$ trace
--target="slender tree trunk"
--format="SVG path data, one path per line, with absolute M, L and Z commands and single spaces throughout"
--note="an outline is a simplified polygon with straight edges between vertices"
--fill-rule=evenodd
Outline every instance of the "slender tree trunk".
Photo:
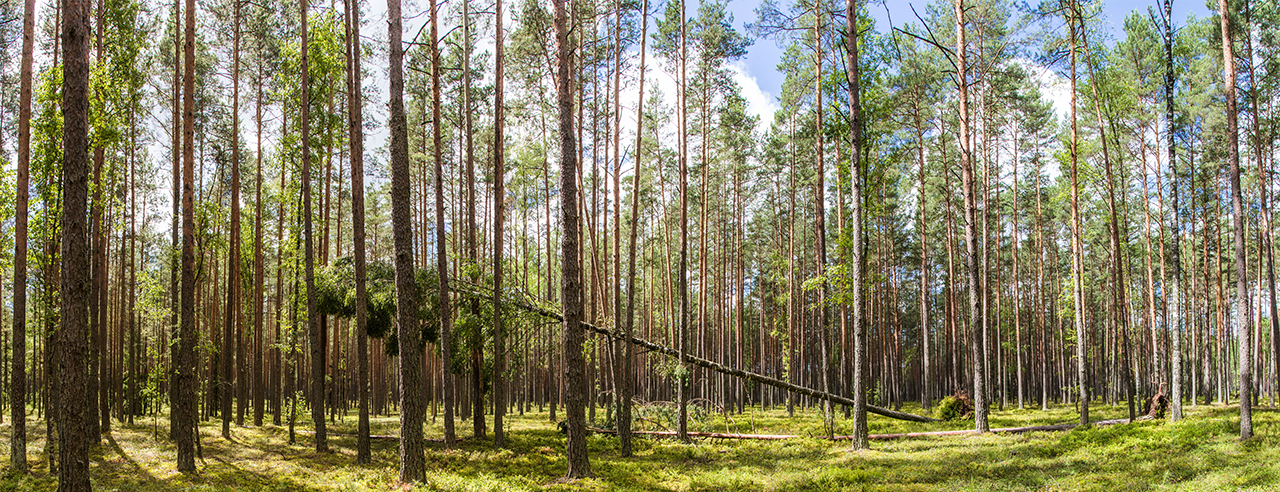
M 561 168 L 560 172 L 562 232 L 561 241 L 562 272 L 561 279 L 562 302 L 564 314 L 563 331 L 564 376 L 566 385 L 565 408 L 567 416 L 567 445 L 568 467 L 566 479 L 573 480 L 592 476 L 587 454 L 585 408 L 587 392 L 584 376 L 585 362 L 583 353 L 582 306 L 582 292 L 580 264 L 577 171 L 577 141 L 575 137 L 574 106 L 574 60 L 567 7 L 566 2 L 555 2 L 554 19 L 557 42 L 557 85 Z
M 1172 0 L 1164 0 L 1164 25 L 1165 63 L 1164 85 L 1166 109 L 1165 113 L 1168 157 L 1170 168 L 1173 172 L 1173 195 L 1174 205 L 1173 228 L 1173 257 L 1175 276 L 1175 290 L 1181 300 L 1181 263 L 1179 201 L 1177 167 L 1177 148 L 1174 131 L 1174 82 L 1172 45 L 1173 41 L 1172 12 Z M 1178 315 L 1178 325 L 1173 332 L 1173 347 L 1170 352 L 1171 372 L 1171 421 L 1177 421 L 1182 418 L 1182 379 L 1181 328 L 1182 316 Z M 1181 305 L 1179 301 L 1179 315 Z
M 33 55 L 35 31 L 35 0 L 26 0 L 24 8 L 22 53 L 20 75 L 18 156 L 16 183 L 15 222 L 15 242 L 13 288 L 12 370 L 10 384 L 11 429 L 10 444 L 10 468 L 24 474 L 28 469 L 26 446 L 26 429 L 27 379 L 26 366 L 27 270 L 30 146 L 30 129 L 34 59 Z
M 107 313 L 108 277 L 108 234 L 104 229 L 103 180 L 102 173 L 105 156 L 103 146 L 100 142 L 93 142 L 93 171 L 90 202 L 89 243 L 91 249 L 88 324 L 89 336 L 87 397 L 89 401 L 89 407 L 85 416 L 88 435 L 95 445 L 101 443 L 102 423 L 99 419 L 100 409 L 106 407 L 105 388 L 100 388 L 99 380 L 103 377 L 102 364 L 105 354 L 105 337 Z M 102 64 L 102 39 L 103 1 L 98 0 L 96 9 L 94 62 Z M 94 89 L 93 98 L 105 107 L 101 91 Z M 97 126 L 102 123 L 90 122 L 91 126 Z
M 466 189 L 466 242 L 468 258 L 474 266 L 470 280 L 474 284 L 478 284 L 480 280 L 479 267 L 480 263 L 476 206 L 478 199 L 476 195 L 474 163 L 474 147 L 471 96 L 471 72 L 470 68 L 471 44 L 470 0 L 462 0 L 463 51 L 462 58 L 462 114 L 464 130 L 465 161 L 464 174 Z M 483 347 L 482 335 L 478 332 L 472 333 L 467 342 L 470 354 L 471 384 L 470 390 L 473 430 L 474 437 L 482 438 L 486 437 L 486 425 L 484 415 L 484 384 L 482 379 Z M 473 316 L 480 316 L 480 305 L 478 299 L 473 299 L 468 305 Z
M 300 118 L 302 149 L 301 183 L 302 215 L 304 243 L 304 274 L 306 286 L 306 319 L 310 342 L 311 390 L 309 400 L 315 432 L 315 448 L 318 453 L 328 452 L 325 416 L 325 356 L 324 329 L 316 308 L 314 272 L 314 251 L 312 202 L 310 134 L 309 110 L 310 104 L 309 57 L 308 0 L 301 0 L 301 97 Z
M 262 184 L 263 179 L 262 156 L 262 134 L 263 76 L 261 61 L 258 66 L 255 122 L 257 127 L 256 140 L 255 219 L 254 244 L 254 350 L 253 373 L 254 426 L 262 426 L 265 403 L 266 384 L 263 352 L 265 301 L 264 292 L 265 288 L 264 281 L 263 217 Z
M 680 180 L 679 184 L 680 218 L 681 229 L 680 236 L 679 282 L 678 349 L 680 353 L 677 378 L 678 390 L 678 407 L 677 440 L 688 443 L 688 410 L 690 369 L 687 362 L 689 309 L 688 290 L 688 203 L 687 164 L 688 156 L 687 141 L 688 137 L 687 120 L 687 79 L 686 68 L 688 53 L 687 29 L 685 11 L 685 0 L 680 0 L 679 7 L 681 12 L 680 35 L 680 69 L 677 101 L 679 106 L 679 166 Z
M 1123 331 L 1127 342 L 1127 314 L 1124 309 L 1127 304 L 1125 293 L 1127 285 L 1125 281 L 1120 238 L 1120 228 L 1116 198 L 1116 183 L 1103 116 L 1102 103 L 1098 89 L 1099 81 L 1085 33 L 1081 34 L 1086 54 L 1086 61 L 1090 78 L 1090 88 L 1093 96 L 1096 121 L 1102 144 L 1103 160 L 1107 185 L 1107 200 L 1109 216 L 1109 244 L 1111 252 L 1112 280 L 1112 318 L 1114 329 Z M 1136 416 L 1132 387 L 1128 377 L 1130 374 L 1126 368 L 1126 397 L 1129 413 L 1129 419 L 1133 420 Z M 1175 353 L 1178 346 L 1178 336 L 1175 330 Z M 1180 388 L 1175 381 L 1175 388 Z
M 915 101 L 915 116 L 917 144 L 919 199 L 919 214 L 918 225 L 921 242 L 920 329 L 919 336 L 922 343 L 921 353 L 922 357 L 920 385 L 922 407 L 927 410 L 931 408 L 932 402 L 932 352 L 931 343 L 932 335 L 929 324 L 929 275 L 929 250 L 927 242 L 926 207 L 926 190 L 924 125 L 921 105 L 918 97 Z M 855 63 L 850 62 L 849 67 L 855 67 Z M 860 200 L 855 196 L 855 201 Z
M 197 335 L 196 322 L 196 273 L 194 207 L 194 123 L 195 21 L 195 0 L 186 0 L 185 15 L 183 94 L 182 205 L 182 251 L 181 314 L 179 344 L 176 363 L 177 369 L 178 402 L 174 411 L 176 415 L 177 467 L 179 471 L 190 474 L 195 472 L 195 435 L 197 431 L 197 407 L 196 394 L 197 384 L 195 344 Z
M 493 301 L 494 337 L 493 399 L 494 417 L 494 442 L 496 447 L 505 447 L 505 435 L 503 417 L 506 410 L 506 362 L 507 354 L 502 306 L 502 295 L 504 270 L 502 266 L 506 191 L 505 192 L 504 95 L 503 17 L 502 0 L 496 0 L 495 9 L 495 46 L 496 54 L 495 77 L 494 126 L 494 237 L 494 297 Z
M 627 311 L 625 317 L 625 333 L 629 338 L 634 334 L 636 282 L 636 252 L 640 206 L 641 175 L 643 162 L 644 85 L 646 78 L 646 53 L 648 9 L 648 0 L 643 0 L 640 11 L 641 25 L 639 77 L 635 153 L 633 159 L 634 163 L 630 227 L 628 245 Z M 617 413 L 617 425 L 620 442 L 620 454 L 623 458 L 632 456 L 632 419 L 631 415 L 633 392 L 632 384 L 633 378 L 633 344 L 625 343 L 622 350 L 622 376 L 619 386 L 620 395 Z
M 369 418 L 369 362 L 367 328 L 366 245 L 365 223 L 363 141 L 363 103 L 360 28 L 360 8 L 358 0 L 346 0 L 348 35 L 347 49 L 349 62 L 347 82 L 349 116 L 348 125 L 350 144 L 351 187 L 354 271 L 355 275 L 356 346 L 358 369 L 356 381 L 358 406 L 357 464 L 367 464 L 371 462 L 371 452 Z
M 441 105 L 440 58 L 438 38 L 439 11 L 437 6 L 432 11 L 431 27 L 432 95 L 432 124 L 435 177 L 435 205 L 436 213 L 435 236 L 438 277 L 438 297 L 440 317 L 440 339 L 444 386 L 444 437 L 446 445 L 452 447 L 456 439 L 454 424 L 454 380 L 451 369 L 452 353 L 452 313 L 450 309 L 447 245 L 445 230 L 443 171 L 442 153 L 443 149 L 441 122 L 442 114 Z M 411 452 L 414 461 L 413 475 L 406 474 L 403 469 L 407 469 L 402 462 L 402 480 L 407 481 L 411 477 L 420 478 L 424 470 L 422 448 L 415 442 L 403 446 L 413 446 L 407 450 L 402 449 L 402 461 L 406 452 Z M 402 413 L 410 407 L 404 407 L 405 403 L 417 404 L 407 400 L 403 390 L 406 378 L 411 377 L 416 379 L 419 368 L 415 362 L 412 367 L 406 367 L 402 355 L 401 390 Z M 403 53 L 393 48 L 392 66 L 402 72 Z M 398 13 L 395 22 L 392 46 L 400 46 L 400 21 Z M 411 233 L 407 233 L 407 251 L 411 251 Z M 420 426 L 421 418 L 410 423 Z M 406 145 L 405 157 L 407 161 L 407 132 L 406 128 Z M 397 13 L 399 10 L 399 0 L 395 0 Z M 402 427 L 408 425 L 402 416 Z M 405 281 L 412 284 L 412 276 Z
M 850 213 L 849 234 L 854 243 L 849 260 L 849 284 L 853 288 L 849 303 L 853 337 L 853 372 L 852 376 L 853 420 L 854 433 L 851 447 L 855 450 L 869 449 L 866 405 L 867 369 L 868 365 L 866 331 L 863 316 L 863 267 L 865 252 L 863 237 L 861 146 L 862 117 L 860 101 L 860 64 L 858 38 L 858 26 L 859 2 L 854 0 L 847 3 L 846 24 L 848 63 L 848 79 L 850 86 L 852 187 L 851 198 L 852 208 Z
M 403 102 L 404 82 L 403 72 L 402 17 L 400 0 L 388 0 L 390 89 L 392 201 L 393 236 L 395 251 L 395 268 L 400 406 L 400 481 L 406 483 L 423 480 L 425 471 L 422 435 L 422 414 L 420 400 L 421 337 L 417 321 L 417 291 L 414 279 L 413 239 L 406 115 Z M 438 6 L 433 4 L 431 24 L 433 99 L 433 124 L 435 144 L 437 231 L 440 283 L 439 287 L 441 322 L 442 328 L 448 324 L 447 273 L 444 257 L 442 183 L 440 154 L 439 59 L 437 40 Z M 448 340 L 442 331 L 442 344 L 447 344 Z M 452 445 L 451 433 L 446 437 Z
M 816 120 L 815 149 L 816 158 L 815 209 L 815 237 L 816 273 L 818 278 L 823 278 L 826 272 L 825 173 L 824 149 L 822 74 L 823 58 L 822 45 L 823 7 L 819 1 L 815 6 L 815 21 L 814 25 L 815 45 L 815 91 L 816 97 L 814 110 Z M 818 367 L 821 372 L 821 384 L 824 392 L 831 392 L 831 377 L 829 354 L 831 343 L 831 337 L 827 328 L 827 283 L 824 279 L 818 291 L 818 305 L 816 315 L 820 361 Z M 825 429 L 830 437 L 834 435 L 834 424 L 830 402 L 822 401 Z M 854 153 L 855 163 L 858 154 Z M 705 201 L 706 193 L 704 189 L 703 196 Z
M 239 53 L 240 27 L 240 0 L 233 0 L 233 61 L 232 78 L 233 92 L 231 112 L 232 125 L 231 194 L 230 256 L 228 262 L 227 292 L 222 347 L 222 352 L 219 357 L 222 383 L 221 400 L 222 436 L 230 440 L 230 424 L 232 417 L 232 399 L 236 389 L 232 368 L 232 353 L 237 340 L 233 338 L 233 332 L 241 330 L 239 294 L 240 280 L 239 276 L 240 270 L 240 171 L 238 131 L 239 127 Z M 237 362 L 243 363 L 242 358 L 238 358 Z
M 169 392 L 170 416 L 170 440 L 177 440 L 179 426 L 178 411 L 182 394 L 179 388 L 180 319 L 182 296 L 180 290 L 179 272 L 182 254 L 179 241 L 180 217 L 185 217 L 181 209 L 182 199 L 182 184 L 184 173 L 180 159 L 184 156 L 182 147 L 183 130 L 179 127 L 185 120 L 179 109 L 186 103 L 180 103 L 181 92 L 185 82 L 181 80 L 183 57 L 179 54 L 185 42 L 185 34 L 179 36 L 181 8 L 180 0 L 173 0 L 175 43 L 174 41 L 173 64 L 171 129 L 172 185 L 172 210 L 170 264 L 170 285 L 171 307 L 168 343 L 169 349 L 167 384 Z
M 1250 83 L 1249 95 L 1253 112 L 1252 127 L 1254 153 L 1258 170 L 1258 185 L 1260 189 L 1260 225 L 1258 250 L 1260 255 L 1265 255 L 1269 307 L 1271 351 L 1268 367 L 1271 373 L 1268 379 L 1272 405 L 1275 405 L 1277 392 L 1276 377 L 1280 372 L 1277 368 L 1277 357 L 1280 353 L 1280 317 L 1277 317 L 1277 309 L 1275 267 L 1270 206 L 1270 175 L 1264 166 L 1264 158 L 1267 154 L 1262 145 L 1263 133 L 1260 127 L 1260 122 L 1263 118 L 1258 98 L 1258 84 L 1260 80 L 1256 73 L 1253 43 L 1253 31 L 1251 27 L 1245 29 L 1245 57 L 1250 60 L 1248 71 Z M 1247 3 L 1245 26 L 1251 26 L 1255 1 Z
M 965 39 L 965 12 L 962 0 L 956 0 L 955 6 L 957 37 L 958 65 L 960 100 L 960 152 L 962 184 L 965 201 L 965 231 L 966 261 L 968 278 L 969 316 L 972 337 L 970 341 L 972 354 L 975 428 L 980 434 L 988 431 L 987 409 L 984 362 L 986 358 L 979 331 L 983 329 L 979 257 L 977 231 L 977 203 L 970 136 L 970 121 L 968 105 L 967 46 Z
M 1238 139 L 1238 113 L 1236 97 L 1236 71 L 1232 38 L 1231 11 L 1228 0 L 1219 0 L 1219 8 L 1224 64 L 1224 76 L 1226 97 L 1227 143 L 1229 158 L 1229 178 L 1231 189 L 1237 295 L 1236 318 L 1235 322 L 1238 335 L 1239 369 L 1240 431 L 1241 440 L 1250 439 L 1253 435 L 1251 409 L 1253 385 L 1252 376 L 1252 351 L 1245 238 L 1245 225 L 1240 177 L 1240 163 Z
M 1017 132 L 1018 123 L 1015 123 L 1013 136 L 1014 154 L 1012 160 L 1013 174 L 1011 187 L 1013 196 L 1012 211 L 1010 217 L 1012 229 L 1012 247 L 1013 279 L 1012 306 L 1014 317 L 1015 343 L 1014 347 L 1015 357 L 1015 370 L 1017 398 L 1019 411 L 1025 409 L 1025 383 L 1023 363 L 1023 345 L 1021 325 L 1022 298 L 1020 292 L 1021 279 L 1019 266 L 1020 246 L 1019 225 L 1021 214 L 1019 207 L 1019 174 L 1018 170 L 1021 153 Z
M 274 345 L 272 352 L 272 366 L 274 372 L 272 378 L 272 395 L 274 410 L 272 421 L 274 425 L 281 425 L 281 418 L 284 411 L 285 400 L 287 396 L 285 388 L 285 374 L 292 370 L 283 366 L 288 362 L 283 359 L 283 335 L 281 326 L 284 322 L 283 316 L 284 298 L 284 280 L 283 273 L 285 269 L 284 257 L 285 247 L 284 237 L 285 225 L 285 199 L 278 199 L 276 241 L 277 248 Z M 288 126 L 288 111 L 281 111 L 281 135 L 287 134 Z M 288 166 L 281 166 L 280 175 L 280 190 L 286 189 L 287 170 Z M 289 436 L 292 443 L 292 428 Z
M 1076 334 L 1077 378 L 1080 420 L 1081 425 L 1087 425 L 1090 399 L 1087 370 L 1088 333 L 1085 324 L 1085 312 L 1083 294 L 1083 247 L 1081 239 L 1082 230 L 1079 207 L 1080 187 L 1079 183 L 1077 121 L 1076 115 L 1077 81 L 1076 65 L 1078 28 L 1077 23 L 1080 19 L 1076 2 L 1072 0 L 1068 15 L 1068 22 L 1070 26 L 1070 46 L 1071 130 L 1070 150 L 1072 187 L 1071 208 L 1072 232 L 1072 247 L 1074 319 Z

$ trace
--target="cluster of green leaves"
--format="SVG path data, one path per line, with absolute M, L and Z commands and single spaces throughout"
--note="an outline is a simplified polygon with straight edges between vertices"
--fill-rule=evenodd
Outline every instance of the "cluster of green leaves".
M 394 267 L 387 262 L 376 261 L 366 264 L 366 300 L 367 332 L 370 337 L 388 339 L 388 355 L 398 354 L 394 331 L 397 310 Z M 347 256 L 317 270 L 315 274 L 315 295 L 318 315 L 352 319 L 356 314 L 356 290 L 353 258 Z M 437 276 L 434 269 L 417 269 L 415 282 L 418 293 L 417 318 L 425 341 L 438 342 L 439 311 L 437 291 Z

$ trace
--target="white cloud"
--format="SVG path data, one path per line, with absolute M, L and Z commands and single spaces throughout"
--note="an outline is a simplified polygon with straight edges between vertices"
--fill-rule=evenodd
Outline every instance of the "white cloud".
M 772 123 L 775 112 L 779 110 L 776 96 L 765 91 L 759 86 L 756 77 L 750 75 L 744 61 L 735 61 L 728 66 L 733 73 L 734 80 L 742 89 L 742 96 L 746 100 L 748 113 L 754 116 L 758 116 L 757 130 L 763 131 Z

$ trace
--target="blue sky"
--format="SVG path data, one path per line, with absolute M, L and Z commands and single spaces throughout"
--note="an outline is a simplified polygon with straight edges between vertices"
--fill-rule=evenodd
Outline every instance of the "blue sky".
M 742 65 L 748 77 L 753 78 L 763 95 L 775 98 L 779 93 L 784 76 L 775 68 L 782 52 L 773 39 L 756 39 Z M 922 16 L 928 0 L 911 1 L 897 0 L 872 0 L 868 10 L 875 19 L 877 30 L 884 32 L 888 29 L 890 16 L 895 27 L 917 22 L 911 8 L 912 4 Z M 1103 0 L 1105 20 L 1110 27 L 1112 40 L 1119 36 L 1126 15 L 1134 10 L 1146 11 L 1148 7 L 1157 5 L 1157 0 Z M 1205 4 L 1206 0 L 1175 0 L 1173 6 L 1173 17 L 1179 26 L 1191 14 L 1201 17 L 1211 15 L 1211 10 Z M 730 0 L 730 9 L 734 15 L 734 24 L 745 31 L 745 24 L 756 21 L 755 10 L 761 0 Z

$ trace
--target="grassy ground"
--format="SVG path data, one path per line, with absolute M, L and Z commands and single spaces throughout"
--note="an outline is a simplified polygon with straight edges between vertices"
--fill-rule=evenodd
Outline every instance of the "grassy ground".
M 469 439 L 451 451 L 434 442 L 427 445 L 428 480 L 413 490 L 499 491 L 551 489 L 568 490 L 1017 490 L 1273 490 L 1280 489 L 1280 411 L 1268 408 L 1254 409 L 1256 438 L 1245 444 L 1238 443 L 1237 407 L 1199 406 L 1181 423 L 1145 422 L 1063 432 L 930 438 L 874 442 L 872 451 L 849 453 L 846 443 L 804 438 L 782 441 L 741 441 L 703 440 L 687 446 L 666 440 L 638 439 L 635 458 L 618 458 L 616 440 L 603 434 L 588 437 L 595 478 L 570 484 L 556 483 L 565 470 L 564 440 L 544 413 L 509 417 L 509 449 L 497 450 L 488 442 Z M 94 453 L 91 472 L 96 490 L 280 490 L 382 491 L 396 489 L 397 440 L 375 438 L 372 465 L 355 466 L 354 418 L 331 425 L 333 454 L 313 453 L 311 435 L 299 434 L 297 445 L 287 445 L 287 429 L 274 426 L 233 428 L 234 443 L 220 438 L 218 421 L 201 425 L 204 459 L 198 461 L 199 475 L 185 476 L 175 471 L 175 447 L 152 433 L 153 425 L 164 433 L 168 422 L 145 419 L 132 426 L 115 423 L 110 435 Z M 785 412 L 756 410 L 728 419 L 718 416 L 696 424 L 694 430 L 822 435 L 821 415 L 810 411 L 787 419 Z M 54 490 L 57 480 L 49 475 L 43 454 L 43 422 L 28 423 L 33 437 L 28 449 L 34 472 L 24 476 L 9 474 L 0 483 L 0 490 Z M 992 428 L 1070 422 L 1076 413 L 1069 406 L 1043 412 L 1036 410 L 992 412 Z M 871 416 L 871 433 L 966 429 L 966 423 L 917 424 Z M 394 435 L 399 421 L 394 416 L 374 419 L 373 434 Z M 1093 407 L 1095 419 L 1123 417 L 1124 407 Z M 7 468 L 8 422 L 0 426 L 0 466 Z M 440 437 L 442 430 L 439 421 L 428 426 L 428 437 Z M 848 433 L 847 421 L 837 420 L 837 433 Z M 470 423 L 459 423 L 458 429 L 469 436 Z

